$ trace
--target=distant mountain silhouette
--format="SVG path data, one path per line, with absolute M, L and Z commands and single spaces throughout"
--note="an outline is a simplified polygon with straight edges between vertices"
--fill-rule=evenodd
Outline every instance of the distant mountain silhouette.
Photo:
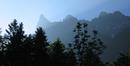
M 107 13 L 103 12 L 105 13 L 102 12 L 99 16 L 100 17 L 95 18 L 91 21 L 95 28 L 99 30 L 104 34 L 106 34 L 110 37 L 113 37 L 118 33 L 124 28 L 127 26 L 130 26 L 130 17 L 128 16 L 126 16 L 122 14 L 118 11 L 117 11 L 113 13 Z M 104 33 L 105 32 L 107 33 Z
M 76 23 L 78 20 L 78 19 L 72 16 L 68 15 L 65 19 L 64 18 L 62 22 L 56 22 L 52 23 L 52 26 L 51 24 L 50 28 L 45 29 L 48 36 L 48 38 L 50 41 L 54 41 L 55 39 L 60 38 L 64 43 L 71 42 L 72 42 L 73 36 L 73 30 L 76 25 Z M 69 38 L 69 39 L 68 40 L 68 38 Z
M 113 13 L 100 12 L 102 13 L 97 17 L 91 20 L 92 21 L 83 20 L 79 20 L 76 18 L 70 15 L 66 16 L 63 20 L 64 21 L 54 22 L 47 22 L 49 21 L 44 18 L 46 17 L 42 18 L 41 16 L 38 24 L 38 26 L 44 27 L 42 28 L 45 29 L 49 41 L 53 41 L 58 38 L 60 38 L 63 43 L 68 44 L 68 42 L 73 42 L 73 39 L 74 35 L 73 30 L 75 27 L 77 22 L 84 22 L 88 23 L 88 28 L 89 32 L 90 32 L 95 29 L 99 32 L 99 35 L 102 39 L 104 43 L 107 47 L 107 49 L 105 51 L 104 55 L 102 56 L 103 60 L 107 61 L 115 59 L 117 55 L 121 52 L 127 51 L 130 46 L 130 40 L 129 42 L 130 36 L 130 29 L 129 31 L 130 27 L 130 16 L 126 16 L 121 13 L 122 12 L 117 11 Z M 106 59 L 108 60 L 105 60 Z
M 130 27 L 130 17 L 128 16 L 123 15 L 121 12 L 117 11 L 113 13 L 109 13 L 103 12 L 98 16 L 100 17 L 94 18 L 91 22 L 91 24 L 94 28 L 95 29 L 99 31 L 101 36 L 104 41 L 105 45 L 106 43 L 107 48 L 104 54 L 107 54 L 105 55 L 106 57 L 104 58 L 108 58 L 108 60 L 114 59 L 116 58 L 115 55 L 117 55 L 121 52 L 127 51 L 128 49 L 129 47 L 130 49 L 130 42 L 128 38 L 129 36 L 130 38 L 130 35 L 125 36 L 127 35 L 125 34 L 130 34 L 129 29 L 128 31 L 128 27 Z M 108 57 L 112 56 L 111 57 L 111 58 Z
M 39 20 L 38 25 L 37 23 L 37 27 L 41 26 L 41 27 L 46 28 L 50 27 L 48 26 L 51 25 L 50 21 L 46 18 L 45 18 L 43 14 L 41 14 Z

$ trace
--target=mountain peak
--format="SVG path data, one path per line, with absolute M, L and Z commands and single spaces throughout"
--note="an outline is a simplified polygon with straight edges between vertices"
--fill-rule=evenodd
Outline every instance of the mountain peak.
M 50 23 L 50 21 L 42 14 L 41 13 L 38 23 L 38 27 L 40 27 L 47 28 Z
M 108 13 L 103 11 L 102 11 L 99 16 L 102 17 L 108 15 Z
M 114 14 L 118 16 L 122 16 L 123 15 L 120 11 L 116 11 L 112 14 Z
M 68 15 L 64 18 L 75 18 L 75 17 L 71 15 Z
M 63 22 L 74 22 L 78 20 L 77 18 L 71 15 L 67 15 L 63 20 Z
M 39 21 L 43 21 L 44 19 L 44 22 L 49 22 L 49 20 L 42 14 L 41 13 L 39 20 Z

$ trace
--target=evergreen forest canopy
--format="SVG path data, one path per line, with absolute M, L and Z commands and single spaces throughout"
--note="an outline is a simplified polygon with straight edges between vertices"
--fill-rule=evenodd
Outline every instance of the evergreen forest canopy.
M 15 20 L 7 26 L 10 28 L 6 29 L 6 33 L 3 37 L 3 35 L 0 35 L 0 66 L 130 66 L 130 51 L 124 54 L 121 53 L 119 57 L 115 60 L 107 62 L 103 62 L 100 57 L 104 51 L 106 47 L 103 42 L 99 35 L 98 36 L 98 31 L 94 30 L 90 32 L 92 34 L 89 34 L 88 27 L 89 24 L 80 22 L 77 22 L 77 23 L 73 30 L 74 34 L 74 40 L 68 44 L 67 43 L 68 47 L 66 47 L 62 41 L 58 38 L 53 42 L 48 42 L 47 37 L 45 32 L 41 27 L 37 28 L 34 35 L 29 34 L 25 34 L 25 32 L 23 28 L 23 23 L 18 23 L 16 19 Z

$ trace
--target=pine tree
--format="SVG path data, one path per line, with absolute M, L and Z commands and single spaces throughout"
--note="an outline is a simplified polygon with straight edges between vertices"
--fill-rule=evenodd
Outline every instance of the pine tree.
M 45 34 L 45 33 L 41 27 L 37 28 L 37 30 L 35 34 L 34 41 L 34 50 L 33 48 L 35 58 L 33 59 L 35 60 L 34 63 L 35 66 L 39 66 L 48 65 L 49 63 L 49 56 L 47 52 L 47 48 L 48 44 Z
M 130 59 L 128 55 L 129 54 L 123 54 L 121 53 L 119 58 L 116 58 L 118 59 L 114 62 L 114 66 L 130 66 Z
M 65 60 L 65 56 L 64 52 L 65 48 L 63 44 L 64 43 L 60 43 L 62 42 L 58 39 L 53 43 L 52 44 L 51 48 L 52 50 L 50 56 L 51 54 L 51 64 L 55 66 L 65 66 L 66 65 L 65 62 L 66 64 Z
M 2 66 L 4 62 L 5 55 L 4 54 L 4 48 L 5 48 L 3 43 L 2 36 L 0 34 L 0 66 Z M 1 30 L 0 33 L 1 34 Z
M 0 36 L 0 66 L 4 66 L 7 65 L 7 59 L 8 61 L 6 54 L 6 45 L 5 41 L 7 41 L 3 39 L 5 38 L 1 35 Z M 1 34 L 1 30 L 0 33 Z
M 69 46 L 70 47 L 66 48 L 66 53 L 65 51 L 66 60 L 65 58 L 66 62 L 66 66 L 76 66 L 77 63 L 76 60 L 74 49 L 72 45 L 73 44 L 69 44 Z
M 9 23 L 9 28 L 10 29 L 6 30 L 7 34 L 5 37 L 6 37 L 6 41 L 7 45 L 6 44 L 7 50 L 7 55 L 9 62 L 7 63 L 11 62 L 10 63 L 9 65 L 14 66 L 22 66 L 23 63 L 24 65 L 24 55 L 23 57 L 24 54 L 23 45 L 25 34 L 24 36 L 23 25 L 22 23 L 18 24 L 17 21 L 18 20 L 14 20 L 10 25 Z
M 88 24 L 84 23 L 80 23 L 78 22 L 75 30 L 74 31 L 76 35 L 75 34 L 74 40 L 75 38 L 74 43 L 75 50 L 76 52 L 77 62 L 79 66 L 100 66 L 104 65 L 101 61 L 99 56 L 102 52 L 102 50 L 106 47 L 102 44 L 104 43 L 98 38 L 97 37 L 98 32 L 94 30 L 93 32 L 94 33 L 89 35 L 88 30 L 87 32 L 87 28 Z
M 25 50 L 24 56 L 26 59 L 24 65 L 29 66 L 33 66 L 33 60 L 34 56 L 33 58 L 34 51 L 33 53 L 34 42 L 34 38 L 33 40 L 34 36 L 30 34 L 31 35 L 26 35 L 26 37 L 24 43 L 24 52 Z

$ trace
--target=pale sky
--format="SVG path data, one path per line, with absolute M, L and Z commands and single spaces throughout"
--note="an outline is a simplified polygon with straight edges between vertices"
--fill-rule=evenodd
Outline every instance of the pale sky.
M 27 34 L 28 33 L 34 33 L 34 32 L 36 28 L 37 23 L 39 19 L 40 14 L 42 14 L 49 20 L 53 22 L 54 21 L 59 21 L 63 19 L 66 15 L 72 15 L 80 19 L 88 19 L 96 17 L 102 11 L 111 12 L 116 11 L 118 10 L 122 12 L 126 15 L 130 15 L 130 0 L 0 0 L 0 28 L 2 28 L 3 33 L 4 31 L 8 26 L 9 23 L 13 21 L 13 19 L 17 19 L 18 22 L 23 22 L 24 24 L 24 28 Z

